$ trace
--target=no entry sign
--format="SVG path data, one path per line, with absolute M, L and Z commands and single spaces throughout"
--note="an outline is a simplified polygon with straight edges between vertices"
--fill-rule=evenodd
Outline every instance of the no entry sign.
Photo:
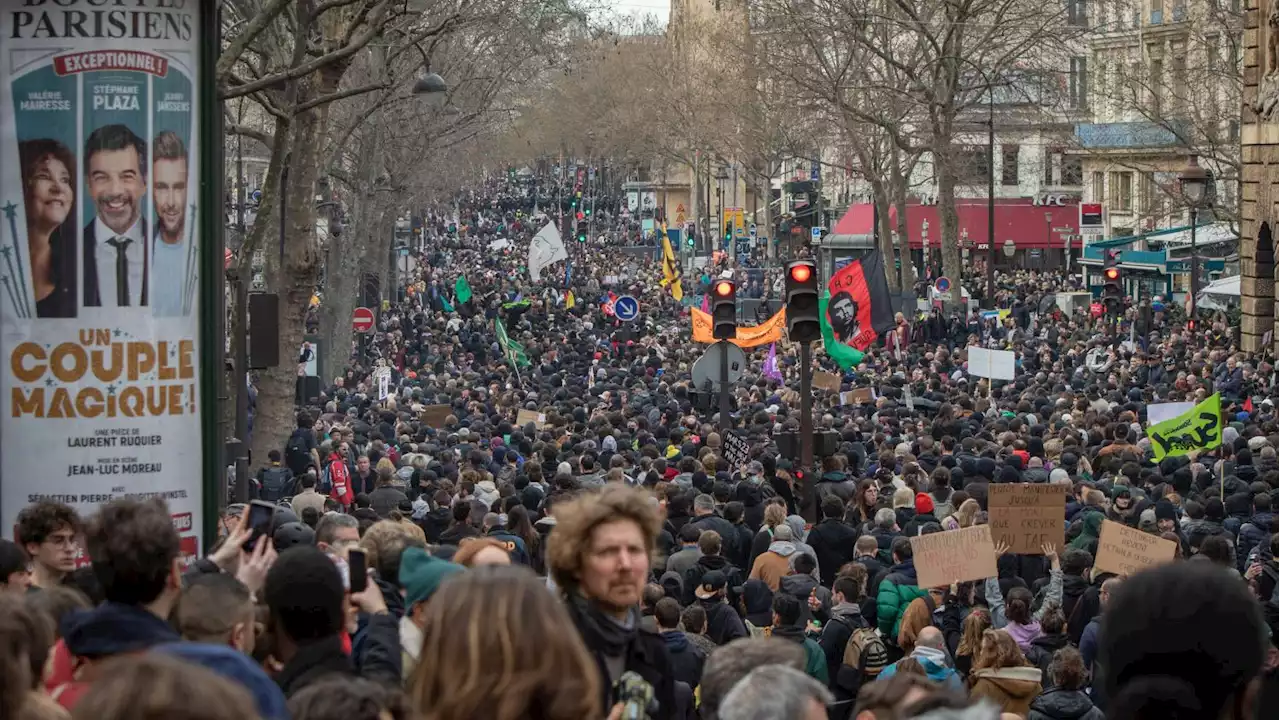
M 367 333 L 373 329 L 375 321 L 374 313 L 371 309 L 364 307 L 358 307 L 353 311 L 352 322 L 353 331 L 360 333 Z

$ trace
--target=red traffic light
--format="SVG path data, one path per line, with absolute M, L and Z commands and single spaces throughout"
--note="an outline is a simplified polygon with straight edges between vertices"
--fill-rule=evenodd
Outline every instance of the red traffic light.
M 1113 267 L 1109 267 L 1104 270 L 1104 275 L 1105 279 L 1109 281 L 1113 281 L 1119 279 L 1120 275 L 1120 269 Z
M 723 279 L 715 284 L 714 291 L 719 297 L 726 297 L 733 294 L 735 288 L 733 283 Z
M 576 219 L 579 220 L 583 220 L 585 216 L 584 212 L 579 210 L 576 214 Z
M 790 273 L 793 281 L 799 283 L 804 283 L 808 282 L 812 275 L 812 269 L 809 265 L 800 264 L 791 268 Z

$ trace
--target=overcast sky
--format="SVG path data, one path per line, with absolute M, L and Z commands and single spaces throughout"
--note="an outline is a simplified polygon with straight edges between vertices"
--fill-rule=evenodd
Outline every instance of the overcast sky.
M 609 2 L 618 13 L 632 15 L 639 17 L 648 14 L 655 16 L 664 26 L 669 18 L 670 0 L 611 0 Z

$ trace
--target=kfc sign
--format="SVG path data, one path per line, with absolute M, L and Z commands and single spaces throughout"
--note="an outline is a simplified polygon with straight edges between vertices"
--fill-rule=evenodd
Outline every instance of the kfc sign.
M 1066 206 L 1074 203 L 1078 201 L 1077 197 L 1072 195 L 1055 193 L 1043 193 L 1033 198 L 1033 206 Z

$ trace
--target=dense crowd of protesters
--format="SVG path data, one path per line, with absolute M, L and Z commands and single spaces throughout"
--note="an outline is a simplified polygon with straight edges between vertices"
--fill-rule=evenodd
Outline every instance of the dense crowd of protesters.
M 1001 317 L 904 316 L 902 353 L 873 348 L 865 363 L 843 374 L 819 351 L 814 366 L 841 375 L 842 389 L 873 388 L 873 402 L 844 404 L 836 392 L 816 391 L 815 426 L 839 440 L 810 472 L 779 451 L 778 437 L 799 427 L 796 354 L 780 342 L 782 381 L 764 378 L 759 348 L 732 393 L 731 431 L 750 448 L 745 462 L 729 463 L 720 419 L 689 378 L 701 348 L 691 341 L 687 308 L 711 276 L 744 269 L 731 263 L 687 275 L 683 304 L 662 287 L 655 256 L 622 248 L 631 220 L 608 224 L 533 281 L 525 268 L 529 240 L 544 224 L 531 197 L 495 180 L 430 218 L 418 267 L 351 366 L 297 413 L 297 428 L 254 474 L 252 496 L 277 504 L 269 529 L 257 537 L 244 506 L 228 506 L 212 553 L 184 558 L 168 511 L 160 501 L 115 500 L 87 518 L 50 501 L 23 510 L 12 542 L 0 541 L 1 718 L 226 718 L 498 720 L 612 718 L 775 720 L 822 718 L 1276 718 L 1277 529 L 1276 378 L 1272 357 L 1241 353 L 1222 321 L 1191 331 L 1172 317 L 1133 308 L 1116 334 L 1100 332 L 1105 320 L 1043 304 L 1054 284 L 1042 274 L 1001 274 Z M 1057 485 L 1066 499 L 1065 545 L 1027 556 L 996 549 L 997 577 L 939 587 L 919 587 L 910 537 L 985 524 L 990 483 Z M 1220 392 L 1227 420 L 1221 448 L 1155 462 L 1144 429 L 1149 404 L 1201 399 Z M 1103 518 L 1178 542 L 1177 560 L 1124 578 L 1094 565 Z M 1015 351 L 1016 379 L 997 383 L 967 374 L 962 350 L 973 343 Z M 619 323 L 608 303 L 622 293 L 641 299 L 642 320 Z M 529 364 L 499 346 L 495 320 L 520 344 Z M 377 399 L 377 367 L 391 369 L 390 397 Z M 457 296 L 460 274 L 473 297 Z

